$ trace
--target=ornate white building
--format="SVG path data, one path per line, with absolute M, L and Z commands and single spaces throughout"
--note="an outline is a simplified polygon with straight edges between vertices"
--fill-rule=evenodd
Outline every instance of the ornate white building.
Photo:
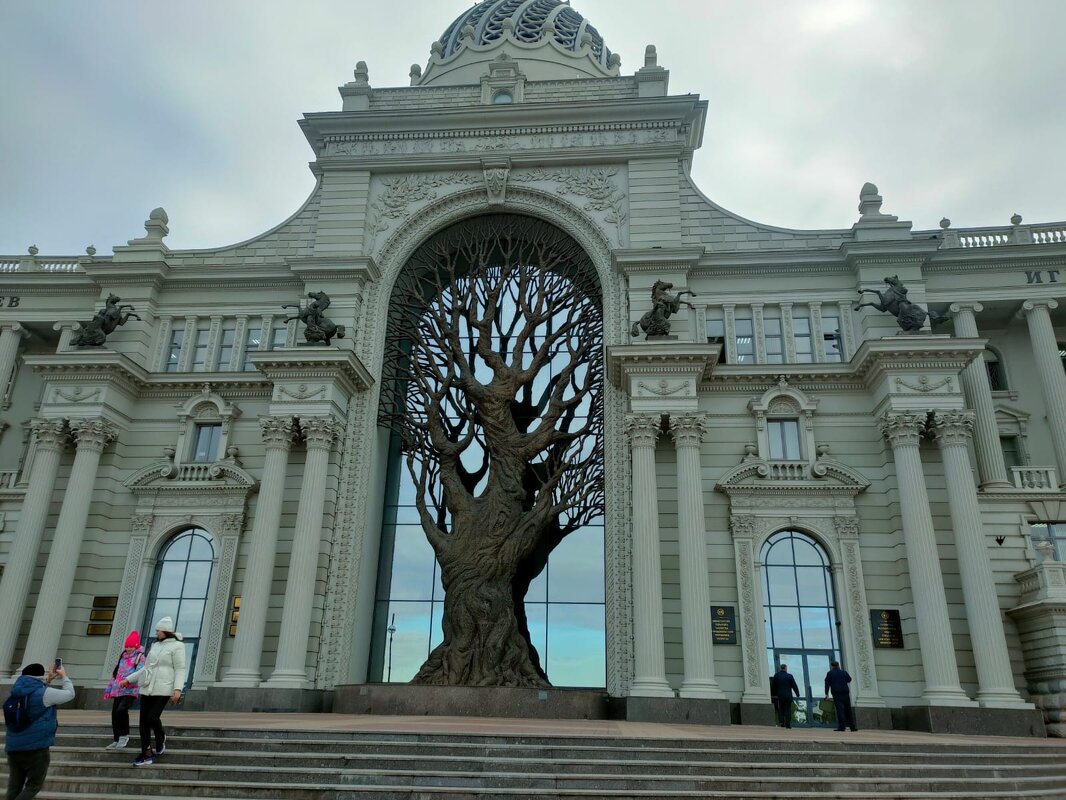
M 652 46 L 637 71 L 626 75 L 596 30 L 560 0 L 486 0 L 463 13 L 434 45 L 427 69 L 412 66 L 410 87 L 373 88 L 364 63 L 341 89 L 342 110 L 307 115 L 299 122 L 314 153 L 315 189 L 293 217 L 250 241 L 206 250 L 170 250 L 163 209 L 152 211 L 141 235 L 106 256 L 0 256 L 0 471 L 0 674 L 60 654 L 79 683 L 103 686 L 129 629 L 150 633 L 156 616 L 174 613 L 194 658 L 188 704 L 317 708 L 336 685 L 407 681 L 439 636 L 441 591 L 428 547 L 408 516 L 411 500 L 389 433 L 377 423 L 386 311 L 394 282 L 415 249 L 438 231 L 491 214 L 531 216 L 555 225 L 580 245 L 596 268 L 604 306 L 606 500 L 601 523 L 574 534 L 527 596 L 531 636 L 555 685 L 596 687 L 627 701 L 630 717 L 727 719 L 767 721 L 769 672 L 785 660 L 807 690 L 796 719 L 821 723 L 821 678 L 831 657 L 850 669 L 861 724 L 942 730 L 1040 733 L 1062 733 L 1066 690 L 1066 403 L 1065 345 L 1066 223 L 1029 224 L 1017 217 L 1003 228 L 918 230 L 884 211 L 876 186 L 862 187 L 856 221 L 838 230 L 794 231 L 744 219 L 705 198 L 688 175 L 708 110 L 696 95 L 673 95 Z M 937 324 L 903 336 L 893 316 L 855 303 L 895 275 Z M 330 294 L 329 316 L 349 332 L 328 346 L 298 346 L 303 329 L 283 307 L 314 291 Z M 665 338 L 631 337 L 657 280 L 694 293 Z M 137 313 L 98 347 L 75 345 L 80 328 L 112 292 Z

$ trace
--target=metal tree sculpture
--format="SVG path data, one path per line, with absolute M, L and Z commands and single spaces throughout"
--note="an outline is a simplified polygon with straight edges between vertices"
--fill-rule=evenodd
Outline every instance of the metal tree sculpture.
M 457 224 L 430 239 L 411 257 L 393 291 L 382 388 L 381 421 L 399 432 L 406 464 L 416 487 L 416 504 L 422 527 L 436 555 L 445 592 L 442 643 L 435 648 L 412 682 L 422 684 L 535 687 L 549 685 L 525 623 L 524 597 L 531 581 L 543 570 L 548 553 L 568 534 L 603 513 L 602 308 L 596 273 L 586 254 L 570 237 L 546 223 L 519 216 L 495 215 Z

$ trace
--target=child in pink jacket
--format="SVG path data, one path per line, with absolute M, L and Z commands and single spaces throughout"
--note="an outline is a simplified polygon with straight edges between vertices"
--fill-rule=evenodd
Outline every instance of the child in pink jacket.
M 145 655 L 144 649 L 140 645 L 140 637 L 137 631 L 133 631 L 126 638 L 123 651 L 114 669 L 112 678 L 107 685 L 104 695 L 104 699 L 113 699 L 112 716 L 113 740 L 105 749 L 121 749 L 128 745 L 130 728 L 129 717 L 129 710 L 134 701 L 138 700 L 139 690 L 137 684 L 122 685 L 122 681 L 130 674 L 140 669 L 144 665 Z

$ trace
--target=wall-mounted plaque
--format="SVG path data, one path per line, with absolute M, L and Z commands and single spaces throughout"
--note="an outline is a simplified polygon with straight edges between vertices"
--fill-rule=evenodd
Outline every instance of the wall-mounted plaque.
M 712 639 L 714 644 L 727 644 L 734 645 L 738 643 L 737 636 L 735 608 L 728 606 L 711 606 L 712 622 Z
M 899 609 L 871 609 L 870 614 L 873 645 L 876 648 L 904 648 L 904 643 Z

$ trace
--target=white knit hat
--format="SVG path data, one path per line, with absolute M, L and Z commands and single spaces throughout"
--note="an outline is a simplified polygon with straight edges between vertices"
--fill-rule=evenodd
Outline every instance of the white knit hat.
M 175 630 L 174 620 L 169 616 L 165 616 L 158 621 L 155 627 L 157 631 L 171 632 L 172 634 Z

